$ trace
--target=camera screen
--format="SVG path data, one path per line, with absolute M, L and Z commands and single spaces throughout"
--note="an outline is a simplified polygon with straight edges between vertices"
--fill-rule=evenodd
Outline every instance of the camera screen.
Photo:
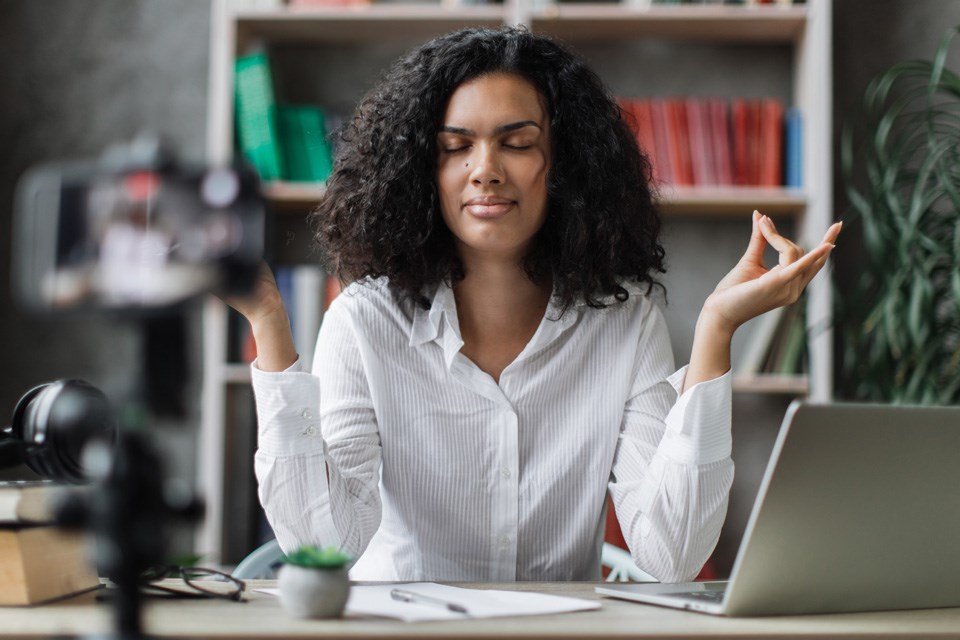
M 164 307 L 209 291 L 239 291 L 251 283 L 263 250 L 263 212 L 255 178 L 230 168 L 188 171 L 142 169 L 119 172 L 105 172 L 90 168 L 51 165 L 35 171 L 23 180 L 18 197 L 19 292 L 33 306 L 54 309 L 77 307 Z

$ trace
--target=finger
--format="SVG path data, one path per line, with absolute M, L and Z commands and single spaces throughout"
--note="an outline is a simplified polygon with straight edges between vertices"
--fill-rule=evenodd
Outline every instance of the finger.
M 754 210 L 752 217 L 752 230 L 750 240 L 747 248 L 744 254 L 744 259 L 762 265 L 764 253 L 767 243 L 760 228 L 760 220 L 762 216 L 759 211 Z
M 832 250 L 832 248 L 822 256 L 816 260 L 810 268 L 804 271 L 801 277 L 801 285 L 804 289 L 809 283 L 816 276 L 826 263 Z
M 798 277 L 804 277 L 806 282 L 810 281 L 823 265 L 830 253 L 833 249 L 835 245 L 828 243 L 822 243 L 816 248 L 779 271 L 778 275 L 785 282 L 792 280 Z M 819 266 L 816 266 L 817 261 L 821 262 Z
M 823 241 L 827 243 L 834 244 L 842 228 L 842 220 L 830 226 L 824 236 Z
M 799 246 L 780 235 L 777 231 L 772 221 L 769 217 L 763 216 L 759 222 L 760 229 L 763 234 L 766 241 L 778 252 L 779 258 L 778 262 L 781 267 L 785 267 L 791 264 L 805 254 Z

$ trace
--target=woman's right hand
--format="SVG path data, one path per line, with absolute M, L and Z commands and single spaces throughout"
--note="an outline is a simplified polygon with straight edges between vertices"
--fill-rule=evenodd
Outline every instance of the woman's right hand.
M 224 302 L 244 316 L 252 325 L 256 322 L 273 314 L 280 313 L 286 313 L 274 274 L 266 262 L 261 261 L 255 281 L 251 291 L 243 295 L 225 296 L 221 298 Z
M 254 286 L 250 293 L 237 296 L 226 296 L 221 299 L 245 317 L 250 324 L 257 349 L 257 368 L 266 371 L 282 371 L 290 367 L 297 359 L 288 316 L 273 273 L 265 262 L 261 262 Z

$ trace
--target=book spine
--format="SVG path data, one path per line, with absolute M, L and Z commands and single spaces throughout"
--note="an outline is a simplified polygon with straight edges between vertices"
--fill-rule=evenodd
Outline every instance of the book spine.
M 760 146 L 760 154 L 758 184 L 762 186 L 779 186 L 783 184 L 783 133 L 784 129 L 783 106 L 780 101 L 773 99 L 766 99 L 760 102 L 760 116 L 762 137 Z
M 237 136 L 242 154 L 251 164 L 263 180 L 276 180 L 284 176 L 285 171 L 277 127 L 277 112 L 269 64 L 266 54 L 258 53 L 238 58 L 235 64 L 235 103 Z
M 801 110 L 793 106 L 785 112 L 785 168 L 784 185 L 788 187 L 800 188 L 803 184 L 803 147 L 802 143 L 803 133 L 803 123 Z
M 332 171 L 332 160 L 330 148 L 327 141 L 324 111 L 318 107 L 309 106 L 279 105 L 278 110 L 278 120 L 281 143 L 286 163 L 287 173 L 285 177 L 291 181 L 312 182 L 324 182 Z

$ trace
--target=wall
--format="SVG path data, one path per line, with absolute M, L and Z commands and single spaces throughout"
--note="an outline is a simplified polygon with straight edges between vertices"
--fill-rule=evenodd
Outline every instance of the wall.
M 6 422 L 18 397 L 35 384 L 65 377 L 82 377 L 110 392 L 128 388 L 139 364 L 139 338 L 134 323 L 102 314 L 73 317 L 37 317 L 25 314 L 12 303 L 10 281 L 12 199 L 15 181 L 31 164 L 55 159 L 96 157 L 110 144 L 130 139 L 141 131 L 152 131 L 164 137 L 188 159 L 199 160 L 204 154 L 209 3 L 192 0 L 44 0 L 4 0 L 0 5 L 0 133 L 3 151 L 0 159 L 0 414 Z M 198 361 L 190 369 L 187 424 L 158 423 L 155 427 L 162 448 L 169 450 L 171 474 L 192 483 L 195 465 L 194 443 L 198 411 Z M 197 313 L 190 314 L 189 325 L 195 350 L 198 346 Z M 7 471 L 7 475 L 24 476 L 20 469 Z

